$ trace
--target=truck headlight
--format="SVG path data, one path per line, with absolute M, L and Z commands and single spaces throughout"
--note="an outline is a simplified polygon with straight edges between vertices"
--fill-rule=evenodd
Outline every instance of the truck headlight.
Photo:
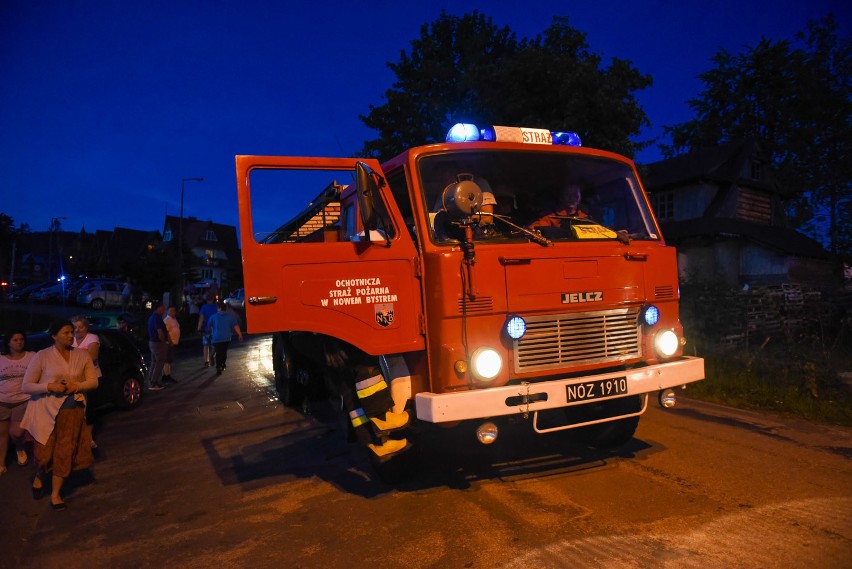
M 502 358 L 496 350 L 486 347 L 476 349 L 471 358 L 471 373 L 475 379 L 485 382 L 493 380 L 498 374 L 502 367 Z
M 512 316 L 506 321 L 505 327 L 507 335 L 513 340 L 519 340 L 526 334 L 526 322 L 521 316 Z
M 679 347 L 680 343 L 678 338 L 674 331 L 670 330 L 663 330 L 656 334 L 654 341 L 655 348 L 658 354 L 663 357 L 670 357 L 675 354 Z
M 652 326 L 656 325 L 659 320 L 660 314 L 659 310 L 656 306 L 652 305 L 648 305 L 641 311 L 642 319 L 647 326 Z

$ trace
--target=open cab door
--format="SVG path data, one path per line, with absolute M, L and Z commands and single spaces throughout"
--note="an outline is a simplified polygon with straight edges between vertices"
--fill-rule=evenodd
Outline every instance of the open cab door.
M 376 160 L 362 159 L 236 156 L 236 165 L 248 332 L 306 331 L 330 335 L 375 355 L 424 349 L 424 339 L 421 330 L 422 303 L 418 254 Z

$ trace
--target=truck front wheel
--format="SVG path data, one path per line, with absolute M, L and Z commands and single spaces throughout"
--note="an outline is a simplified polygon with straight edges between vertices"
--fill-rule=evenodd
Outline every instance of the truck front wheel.
M 274 380 L 274 384 L 279 401 L 284 405 L 289 406 L 296 404 L 301 398 L 301 387 L 297 379 L 297 370 L 293 360 L 292 352 L 285 341 L 283 334 L 274 334 L 272 343 Z
M 579 441 L 594 448 L 605 449 L 613 449 L 623 446 L 631 440 L 638 426 L 640 416 L 635 416 L 578 428 L 573 431 Z M 604 401 L 597 405 L 588 406 L 588 410 L 592 413 L 585 420 L 592 420 L 608 416 L 613 417 L 641 411 L 643 406 L 642 396 L 629 396 L 608 401 Z
M 603 449 L 614 449 L 625 445 L 632 439 L 638 426 L 639 421 L 639 417 L 631 417 L 629 418 L 584 427 L 577 429 L 577 434 L 584 443 L 594 448 Z

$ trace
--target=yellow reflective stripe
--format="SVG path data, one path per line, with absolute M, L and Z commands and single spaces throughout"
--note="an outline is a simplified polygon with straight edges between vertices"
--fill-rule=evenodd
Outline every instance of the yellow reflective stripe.
M 382 390 L 387 389 L 387 385 L 383 378 L 380 382 L 373 385 L 364 389 L 357 391 L 357 395 L 359 399 L 363 399 L 372 395 Z

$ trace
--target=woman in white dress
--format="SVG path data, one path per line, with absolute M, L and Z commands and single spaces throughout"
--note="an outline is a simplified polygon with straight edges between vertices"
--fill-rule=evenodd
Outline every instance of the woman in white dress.
M 15 446 L 18 466 L 25 466 L 29 460 L 24 444 L 24 431 L 20 425 L 30 396 L 22 391 L 22 382 L 27 368 L 35 353 L 25 350 L 26 336 L 23 330 L 13 329 L 4 336 L 3 347 L 3 353 L 0 357 L 0 474 L 6 473 L 6 468 L 4 464 L 10 436 Z

